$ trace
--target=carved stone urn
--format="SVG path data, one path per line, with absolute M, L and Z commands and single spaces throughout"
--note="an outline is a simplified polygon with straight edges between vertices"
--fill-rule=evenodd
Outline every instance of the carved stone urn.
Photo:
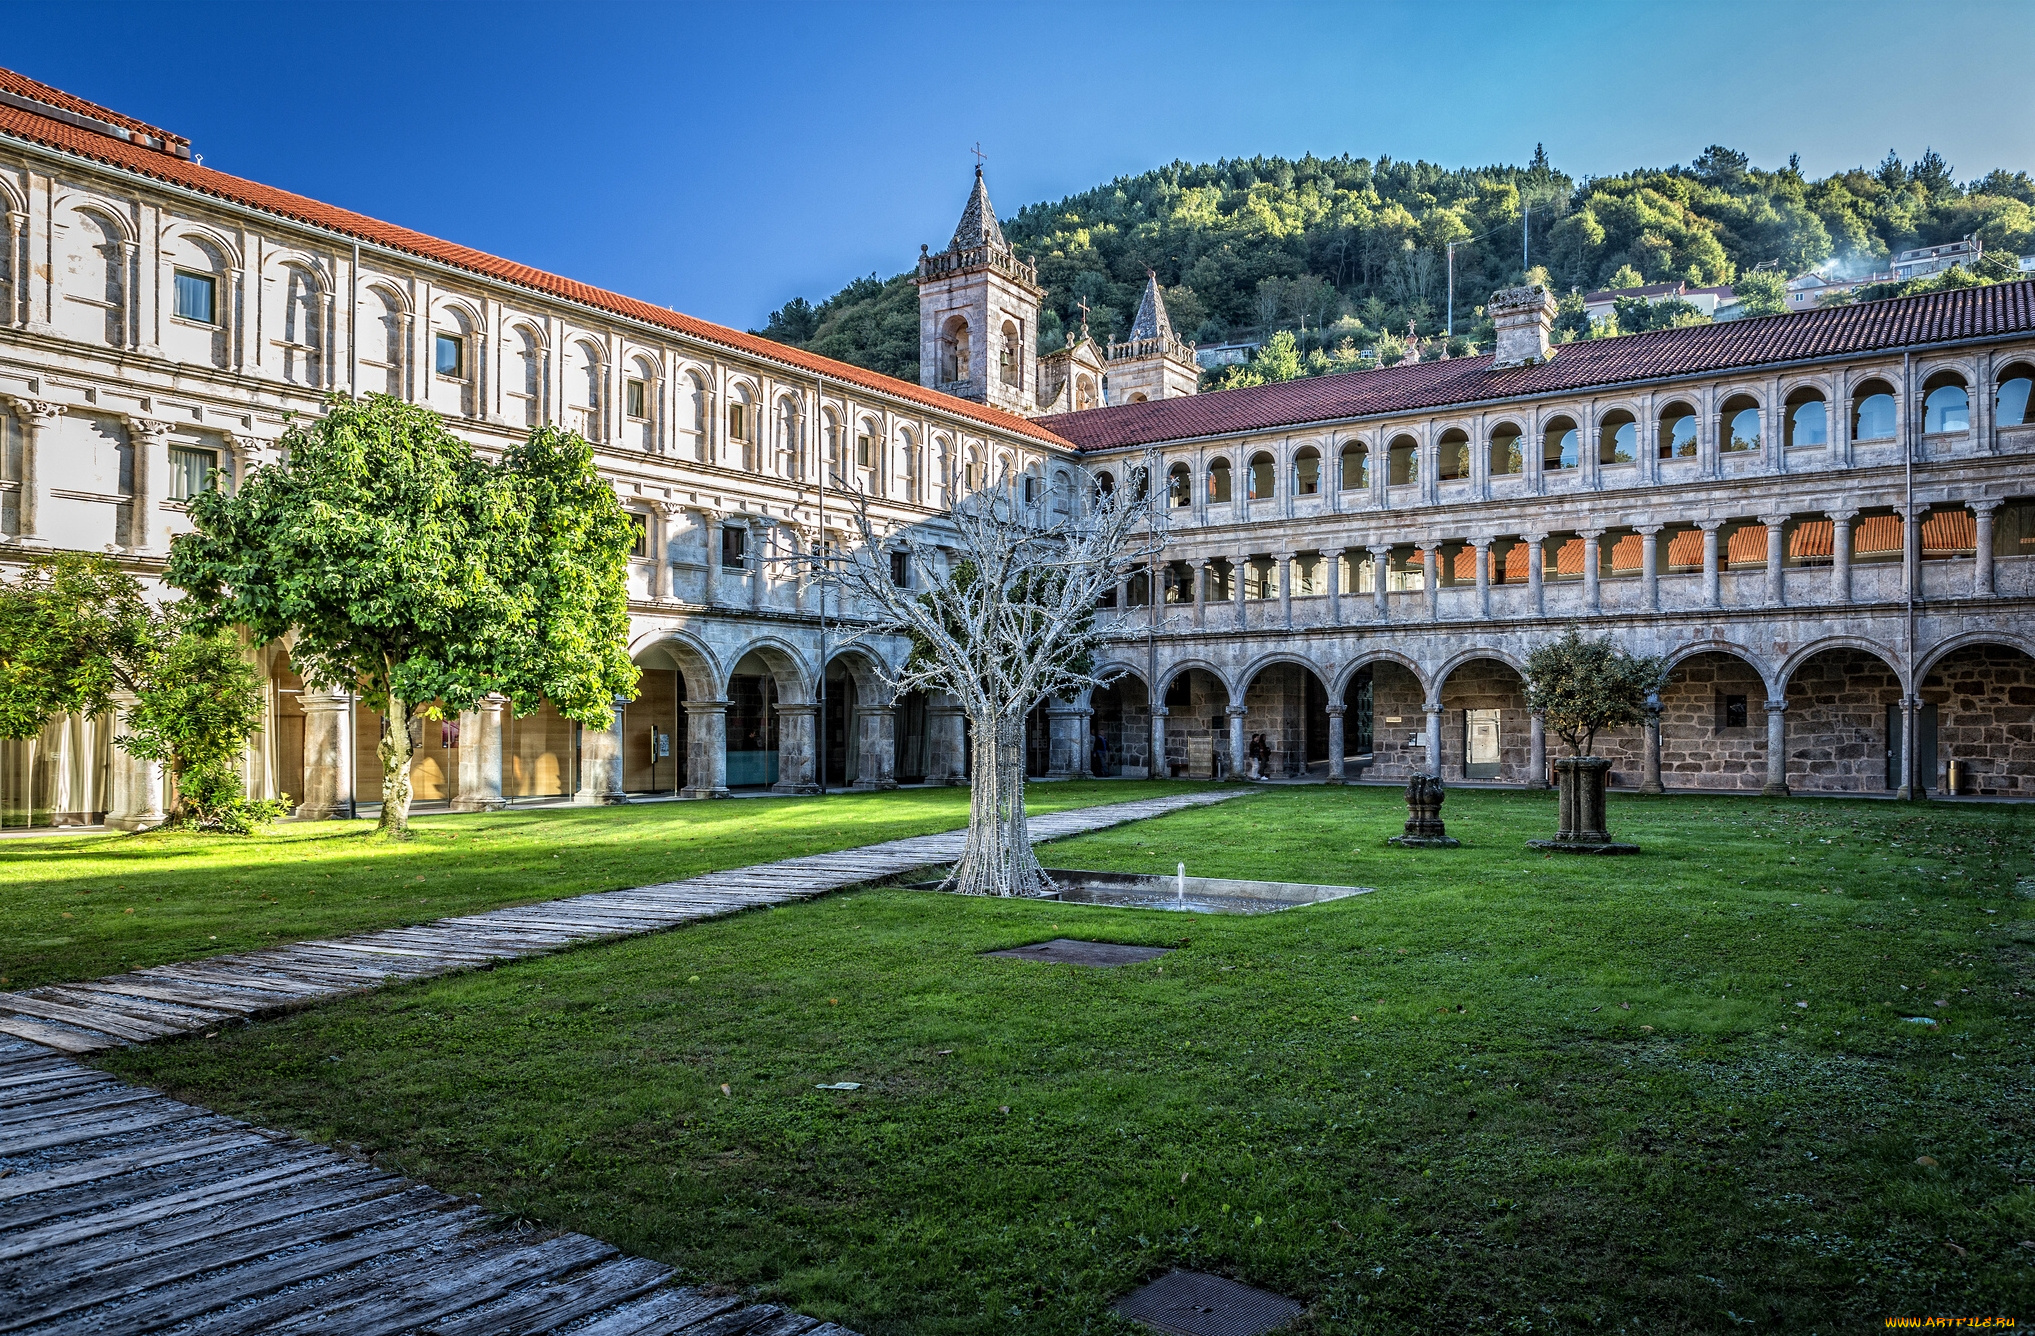
M 1440 777 L 1417 775 L 1409 779 L 1406 794 L 1408 814 L 1403 833 L 1389 838 L 1387 842 L 1396 846 L 1412 848 L 1458 848 L 1459 841 L 1447 836 L 1440 811 L 1445 798 L 1445 787 Z

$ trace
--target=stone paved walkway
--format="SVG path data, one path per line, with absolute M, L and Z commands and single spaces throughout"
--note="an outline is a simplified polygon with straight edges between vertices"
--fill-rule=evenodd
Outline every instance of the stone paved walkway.
M 670 1283 L 671 1268 L 578 1234 L 495 1228 L 481 1208 L 339 1153 L 126 1085 L 64 1056 L 166 1037 L 377 987 L 812 896 L 958 858 L 964 833 L 953 831 L 643 887 L 447 919 L 432 924 L 159 967 L 88 983 L 0 994 L 0 1334 L 341 1332 L 346 1336 L 665 1336 L 853 1336 L 844 1327 Z M 1235 797 L 1230 790 L 1081 809 L 1031 819 L 1034 840 L 1059 838 Z

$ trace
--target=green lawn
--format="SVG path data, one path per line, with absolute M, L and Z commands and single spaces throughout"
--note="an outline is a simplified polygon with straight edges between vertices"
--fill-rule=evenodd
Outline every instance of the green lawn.
M 1457 851 L 1386 850 L 1404 812 L 1395 790 L 1284 789 L 1055 846 L 1049 864 L 1372 884 L 1378 893 L 1266 917 L 1207 917 L 867 890 L 352 999 L 220 1035 L 109 1053 L 106 1067 L 235 1114 L 368 1150 L 382 1163 L 520 1217 L 592 1234 L 876 1335 L 1130 1330 L 1105 1312 L 1114 1296 L 1178 1263 L 1219 1271 L 1306 1300 L 1305 1332 L 1842 1332 L 1878 1328 L 1885 1316 L 2035 1313 L 2035 1081 L 2030 1041 L 2035 825 L 2025 807 L 1613 796 L 1613 829 L 1648 851 L 1622 860 L 1543 856 L 1522 846 L 1553 827 L 1552 796 L 1457 789 L 1446 807 Z M 1155 965 L 1096 971 L 978 955 L 1062 934 L 1178 947 Z
M 400 844 L 371 838 L 372 822 L 282 823 L 253 838 L 169 833 L 0 839 L 0 989 L 88 979 L 165 962 L 424 921 L 514 904 L 666 881 L 766 861 L 958 828 L 967 822 L 967 789 L 946 788 L 805 798 L 634 804 L 619 808 L 542 808 L 483 815 L 427 815 L 413 819 L 413 838 Z M 1185 788 L 1161 783 L 1080 782 L 1037 785 L 1030 790 L 1028 809 L 1035 813 L 1148 797 Z

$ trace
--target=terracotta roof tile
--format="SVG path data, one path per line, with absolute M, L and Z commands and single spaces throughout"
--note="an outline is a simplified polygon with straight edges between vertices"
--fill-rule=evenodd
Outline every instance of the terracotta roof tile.
M 974 420 L 988 428 L 1054 445 L 1070 444 L 1031 420 L 670 310 L 285 191 L 253 182 L 15 107 L 0 105 L 0 134 L 6 134 L 290 219 L 631 319 L 642 321 L 737 351 Z M 55 91 L 10 72 L 0 72 L 52 95 Z M 82 114 L 103 116 L 105 109 L 95 108 Z
M 1656 378 L 1704 374 L 1812 358 L 1850 355 L 1967 338 L 2035 333 L 2035 282 L 2024 281 L 1560 345 L 1551 362 L 1495 372 L 1489 355 L 1346 373 L 1136 404 L 1116 405 L 1039 419 L 1042 425 L 1084 449 L 1106 449 L 1421 410 L 1487 401 L 1574 392 Z
M 51 106 L 162 140 L 188 149 L 190 142 L 187 138 L 83 99 L 10 70 L 0 69 L 0 91 L 44 103 Z

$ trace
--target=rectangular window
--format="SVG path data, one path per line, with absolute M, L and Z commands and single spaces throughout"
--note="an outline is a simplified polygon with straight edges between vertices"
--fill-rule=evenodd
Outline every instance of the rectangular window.
M 648 515 L 631 512 L 627 515 L 635 534 L 629 556 L 640 559 L 647 557 L 649 548 L 648 523 Z
M 723 526 L 721 531 L 722 543 L 722 565 L 728 569 L 745 567 L 746 539 L 747 529 L 731 525 Z
M 858 466 L 865 469 L 872 467 L 873 453 L 873 444 L 872 437 L 867 434 L 858 434 L 856 438 L 856 461 Z
M 187 501 L 213 486 L 218 470 L 218 456 L 212 451 L 179 447 L 172 447 L 169 452 L 170 476 L 170 497 L 175 500 Z
M 458 335 L 438 333 L 435 340 L 435 362 L 437 375 L 455 378 L 464 378 L 464 341 Z
M 175 273 L 175 313 L 178 318 L 209 324 L 215 323 L 215 278 L 178 269 Z
M 644 381 L 637 379 L 628 379 L 625 385 L 625 403 L 627 416 L 634 419 L 643 419 L 648 417 L 647 404 L 647 387 Z
M 1748 726 L 1747 696 L 1741 695 L 1722 695 L 1718 697 L 1717 724 L 1718 729 L 1741 729 Z
M 894 551 L 889 554 L 891 580 L 894 586 L 901 588 L 909 587 L 909 554 L 905 551 Z
M 736 403 L 729 406 L 728 414 L 729 434 L 733 440 L 748 440 L 746 404 Z

